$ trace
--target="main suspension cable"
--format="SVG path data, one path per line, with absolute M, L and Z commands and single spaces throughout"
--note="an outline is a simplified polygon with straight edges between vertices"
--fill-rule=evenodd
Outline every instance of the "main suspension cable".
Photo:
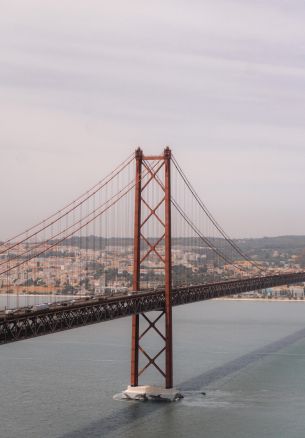
M 245 272 L 247 272 L 247 270 L 237 265 L 230 259 L 212 244 L 212 243 L 208 238 L 204 236 L 179 205 L 177 201 L 171 196 L 171 201 L 174 206 L 183 219 L 184 219 L 201 240 L 203 240 L 208 246 L 211 249 L 220 257 L 229 264 L 233 266 L 239 270 Z M 163 183 L 157 175 L 155 175 L 155 177 L 158 182 L 163 189 L 164 189 L 164 185 Z M 145 164 L 149 167 L 151 167 L 149 163 L 150 162 L 145 161 Z
M 0 248 L 8 244 L 21 236 L 26 235 L 23 239 L 19 241 L 14 243 L 10 246 L 0 250 L 0 255 L 12 249 L 30 239 L 46 229 L 61 219 L 66 215 L 73 211 L 93 196 L 106 185 L 110 182 L 128 166 L 132 162 L 133 158 L 133 154 L 118 166 L 108 175 L 84 193 L 64 207 L 40 222 L 24 231 L 5 241 L 0 244 Z M 32 233 L 29 237 L 27 234 L 35 229 L 41 225 L 43 225 L 40 229 Z M 62 214 L 58 218 L 54 219 L 58 214 Z M 52 221 L 46 224 L 44 224 L 48 221 Z M 67 211 L 65 210 L 70 209 Z
M 36 248 L 46 244 L 48 242 L 52 241 L 56 237 L 66 232 L 77 225 L 79 225 L 77 229 L 73 230 L 70 234 L 66 235 L 62 238 L 54 243 L 53 243 L 41 251 L 32 255 L 32 256 L 13 266 L 6 269 L 0 273 L 2 275 L 11 271 L 28 262 L 33 259 L 38 257 L 61 243 L 73 235 L 87 226 L 97 218 L 99 217 L 113 206 L 117 204 L 119 200 L 129 193 L 135 186 L 137 182 L 131 181 L 126 185 L 121 190 L 106 201 L 99 207 L 67 228 L 61 231 L 56 235 L 52 236 L 45 242 L 38 244 Z M 32 248 L 23 253 L 9 260 L 10 261 L 19 258 L 24 255 L 32 251 Z M 142 180 L 147 176 L 149 172 L 148 171 L 142 175 L 141 180 Z M 98 211 L 106 205 L 106 206 L 102 211 Z M 87 219 L 87 221 L 83 223 L 83 219 Z M 0 263 L 0 265 L 7 262 L 7 261 Z M 121 193 L 122 193 L 118 198 L 117 196 Z M 111 205 L 107 205 L 111 201 Z M 92 215 L 95 215 L 89 219 L 88 219 Z
M 173 206 L 175 207 L 178 212 L 200 239 L 211 249 L 220 257 L 230 265 L 234 266 L 236 268 L 241 271 L 246 272 L 247 272 L 247 270 L 237 265 L 230 259 L 212 244 L 212 243 L 207 237 L 203 236 L 199 229 L 196 226 L 182 209 L 176 201 L 172 198 L 171 201 Z
M 191 193 L 194 197 L 201 208 L 208 217 L 219 232 L 231 247 L 233 247 L 236 252 L 243 258 L 259 270 L 265 273 L 265 269 L 260 266 L 254 261 L 246 254 L 239 247 L 229 236 L 221 226 L 216 220 L 212 214 L 208 209 L 205 204 L 204 204 L 181 168 L 174 156 L 172 156 L 173 163 L 184 182 Z

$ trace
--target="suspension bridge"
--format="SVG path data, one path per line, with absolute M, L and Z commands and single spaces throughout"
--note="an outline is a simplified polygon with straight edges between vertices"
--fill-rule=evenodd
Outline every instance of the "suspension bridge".
M 276 271 L 264 261 L 249 256 L 225 231 L 202 201 L 169 148 L 160 155 L 148 156 L 139 148 L 107 176 L 63 208 L 24 231 L 0 243 L 0 344 L 26 339 L 123 317 L 131 316 L 131 386 L 138 387 L 140 377 L 150 367 L 154 367 L 163 378 L 165 388 L 173 388 L 172 310 L 174 306 L 283 285 L 305 282 L 305 271 Z M 152 330 L 160 339 L 160 350 L 152 356 L 145 348 L 145 337 Z

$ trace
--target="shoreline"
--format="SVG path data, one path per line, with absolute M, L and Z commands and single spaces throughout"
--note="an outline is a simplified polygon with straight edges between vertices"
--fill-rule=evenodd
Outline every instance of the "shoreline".
M 278 298 L 234 298 L 226 297 L 222 297 L 220 298 L 215 298 L 212 300 L 227 301 L 247 301 L 266 302 L 284 302 L 301 303 L 305 303 L 305 298 L 304 300 L 298 299 Z
M 53 297 L 72 298 L 79 297 L 81 298 L 85 296 L 86 295 L 69 295 L 45 294 L 0 294 L 0 298 L 3 297 L 20 297 L 18 298 L 24 297 L 28 298 L 29 297 L 34 297 L 32 298 L 39 297 L 41 298 L 46 297 Z
M 228 297 L 222 297 L 214 298 L 211 300 L 220 301 L 240 301 L 273 302 L 301 302 L 305 303 L 305 296 L 303 300 L 299 299 L 279 298 L 251 298 L 243 297 L 239 298 L 227 296 Z M 28 297 L 37 298 L 59 298 L 68 299 L 83 298 L 88 295 L 61 295 L 39 294 L 0 294 L 0 299 L 1 297 L 22 298 L 30 298 Z

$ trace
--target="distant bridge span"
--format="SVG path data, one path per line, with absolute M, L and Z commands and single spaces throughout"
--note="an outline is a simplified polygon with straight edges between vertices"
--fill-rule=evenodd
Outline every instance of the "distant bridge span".
M 154 311 L 165 311 L 165 296 L 163 290 L 146 293 L 139 293 L 127 296 L 112 297 L 98 302 L 93 300 L 80 304 L 76 303 L 63 307 L 32 312 L 26 315 L 8 315 L 0 317 L 0 344 L 7 343 L 49 334 L 128 316 Z M 172 294 L 172 305 L 175 306 L 253 291 L 272 287 L 305 282 L 305 271 L 294 273 L 273 275 L 192 286 L 173 289 Z

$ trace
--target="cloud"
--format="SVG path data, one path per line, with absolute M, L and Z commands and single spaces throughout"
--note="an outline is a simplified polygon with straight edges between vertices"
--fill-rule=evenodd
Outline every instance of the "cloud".
M 233 234 L 289 234 L 305 232 L 302 219 L 305 211 L 299 200 L 305 178 L 300 170 L 305 165 L 304 143 L 305 63 L 304 57 L 305 35 L 304 22 L 305 6 L 297 0 L 285 1 L 255 2 L 237 0 L 144 2 L 102 1 L 20 1 L 1 1 L 0 32 L 0 146 L 4 170 L 0 178 L 0 183 L 4 185 L 13 167 L 15 175 L 10 184 L 10 197 L 1 200 L 9 214 L 18 216 L 20 195 L 35 200 L 38 180 L 49 194 L 55 192 L 47 208 L 55 209 L 98 179 L 139 144 L 148 151 L 157 152 L 170 143 L 195 180 L 199 191 L 210 202 L 223 226 Z M 43 213 L 33 201 L 27 217 L 29 223 Z M 268 219 L 259 223 L 255 219 L 255 211 L 268 211 Z M 8 216 L 3 227 L 5 234 L 12 234 L 15 230 Z M 229 186 L 232 210 L 228 211 L 226 191 Z M 251 187 L 254 196 L 245 196 L 245 187 Z M 74 184 L 65 184 L 69 170 Z M 50 177 L 43 170 L 47 162 Z M 202 174 L 201 163 L 205 164 L 206 171 Z M 283 195 L 288 197 L 285 209 Z M 239 224 L 239 214 L 245 226 Z M 51 179 L 55 171 L 56 183 Z

